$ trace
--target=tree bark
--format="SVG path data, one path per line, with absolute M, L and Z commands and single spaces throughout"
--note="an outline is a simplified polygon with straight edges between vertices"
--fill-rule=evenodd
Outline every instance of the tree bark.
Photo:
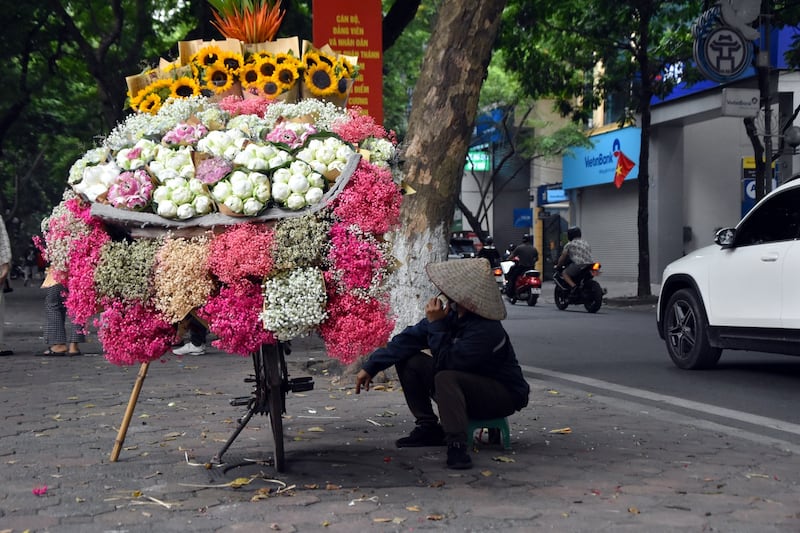
M 448 239 L 469 142 L 477 111 L 479 93 L 486 71 L 506 0 L 443 0 L 439 7 L 437 19 L 427 47 L 420 76 L 414 91 L 408 131 L 402 150 L 404 180 L 417 192 L 405 198 L 401 211 L 401 226 L 395 235 L 394 252 L 401 264 L 395 275 L 391 302 L 396 313 L 398 330 L 420 319 L 425 301 L 435 293 L 424 271 L 425 264 L 446 260 Z

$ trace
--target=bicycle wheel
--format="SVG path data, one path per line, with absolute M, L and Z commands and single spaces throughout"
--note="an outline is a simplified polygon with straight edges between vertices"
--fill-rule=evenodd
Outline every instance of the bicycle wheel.
M 274 441 L 274 464 L 277 472 L 283 472 L 285 468 L 284 442 L 282 420 L 282 415 L 285 410 L 285 396 L 284 379 L 286 375 L 285 364 L 283 357 L 283 348 L 278 344 L 261 348 L 266 350 L 266 367 L 268 394 L 269 417 Z

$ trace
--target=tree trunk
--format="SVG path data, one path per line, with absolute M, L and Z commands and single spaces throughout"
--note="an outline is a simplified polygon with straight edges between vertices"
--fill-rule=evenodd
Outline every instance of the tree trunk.
M 638 211 L 637 222 L 639 255 L 638 270 L 638 283 L 637 294 L 639 298 L 651 296 L 651 289 L 649 239 L 649 167 L 651 116 L 652 82 L 648 52 L 649 44 L 649 26 L 652 16 L 652 11 L 644 10 L 640 12 L 639 29 L 639 48 L 638 59 L 642 81 L 640 91 L 641 115 L 640 165 L 638 179 Z
M 423 313 L 424 304 L 435 292 L 424 271 L 425 264 L 446 260 L 447 244 L 470 138 L 477 111 L 479 93 L 487 68 L 505 4 L 505 0 L 442 0 L 426 51 L 419 79 L 414 90 L 408 132 L 402 149 L 404 162 L 403 172 L 405 181 L 416 190 L 416 194 L 405 197 L 401 211 L 401 227 L 395 235 L 394 253 L 401 263 L 396 273 L 392 293 L 392 304 L 397 316 L 397 330 L 418 321 Z

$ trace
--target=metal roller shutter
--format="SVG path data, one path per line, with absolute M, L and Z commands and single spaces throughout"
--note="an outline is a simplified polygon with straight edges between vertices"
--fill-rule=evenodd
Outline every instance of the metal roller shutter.
M 584 237 L 591 245 L 594 259 L 602 264 L 602 277 L 617 281 L 636 281 L 638 277 L 638 231 L 637 226 L 638 192 L 635 180 L 631 184 L 625 183 L 621 189 L 608 185 L 589 187 L 582 190 L 580 211 L 578 219 Z

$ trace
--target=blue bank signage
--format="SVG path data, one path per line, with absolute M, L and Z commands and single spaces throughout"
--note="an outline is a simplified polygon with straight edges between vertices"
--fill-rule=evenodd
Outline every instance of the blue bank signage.
M 533 210 L 530 208 L 513 208 L 513 226 L 519 228 L 529 228 L 533 226 Z
M 629 127 L 600 134 L 590 137 L 594 146 L 590 148 L 576 148 L 571 155 L 564 156 L 562 161 L 563 169 L 563 189 L 566 190 L 596 185 L 613 183 L 620 152 L 636 164 L 625 178 L 627 180 L 638 178 L 641 128 Z

